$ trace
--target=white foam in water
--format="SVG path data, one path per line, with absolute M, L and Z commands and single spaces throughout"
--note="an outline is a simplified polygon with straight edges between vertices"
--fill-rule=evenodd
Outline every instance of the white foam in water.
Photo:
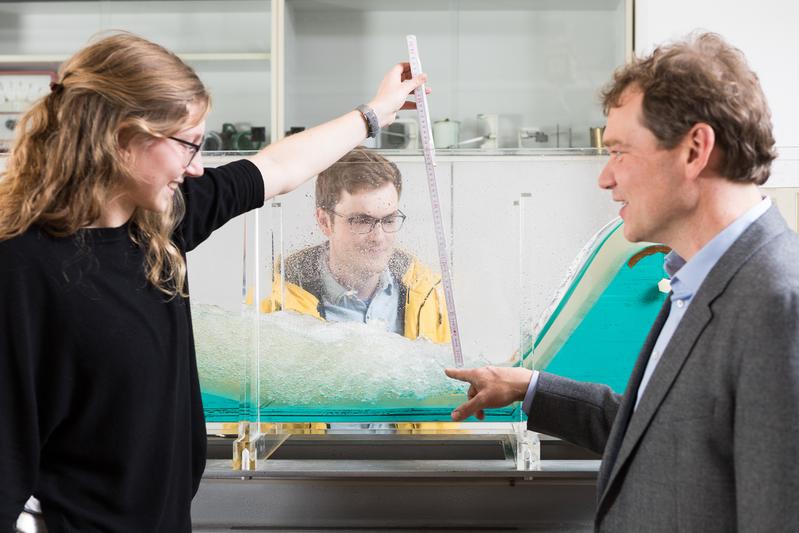
M 214 306 L 193 304 L 193 319 L 202 387 L 204 391 L 238 400 L 244 366 L 248 364 L 247 354 L 252 352 L 253 321 L 257 320 L 260 333 L 260 356 L 261 400 L 273 407 L 282 406 L 420 406 L 450 405 L 461 400 L 468 385 L 448 379 L 443 372 L 444 368 L 453 366 L 452 348 L 449 344 L 438 345 L 423 339 L 412 341 L 401 336 L 359 323 L 334 323 L 291 312 L 279 312 L 248 317 L 226 311 Z M 465 366 L 480 366 L 488 364 L 486 360 L 471 360 Z

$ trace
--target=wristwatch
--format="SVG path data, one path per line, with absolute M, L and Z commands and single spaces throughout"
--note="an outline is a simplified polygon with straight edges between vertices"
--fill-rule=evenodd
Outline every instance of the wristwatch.
M 371 138 L 375 138 L 378 134 L 380 130 L 380 127 L 378 119 L 373 109 L 363 104 L 356 107 L 356 110 L 361 113 L 367 126 L 367 137 Z

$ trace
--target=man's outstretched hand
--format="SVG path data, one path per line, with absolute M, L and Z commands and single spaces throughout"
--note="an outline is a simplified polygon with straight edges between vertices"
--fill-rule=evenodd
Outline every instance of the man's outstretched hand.
M 484 409 L 503 407 L 515 401 L 523 401 L 533 372 L 525 368 L 515 367 L 493 367 L 489 366 L 475 369 L 459 369 L 451 368 L 445 369 L 445 374 L 449 377 L 470 383 L 468 394 L 469 400 L 453 410 L 451 416 L 453 421 L 460 421 L 474 415 L 480 420 L 484 420 Z

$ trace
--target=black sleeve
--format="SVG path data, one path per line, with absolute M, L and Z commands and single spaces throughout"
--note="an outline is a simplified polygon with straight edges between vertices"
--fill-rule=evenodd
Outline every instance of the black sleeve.
M 264 203 L 264 182 L 259 170 L 250 160 L 238 160 L 216 168 L 206 168 L 203 176 L 196 178 L 187 177 L 182 189 L 186 200 L 186 213 L 183 220 L 176 230 L 176 237 L 186 251 L 191 251 L 209 237 L 211 233 L 233 218 L 248 211 L 261 207 Z
M 42 327 L 43 317 L 47 310 L 40 308 L 39 285 L 33 281 L 37 276 L 26 263 L 15 239 L 0 242 L 0 429 L 0 512 L 0 531 L 14 531 L 16 520 L 26 501 L 32 494 L 38 478 L 42 428 L 38 412 L 41 407 L 37 392 L 37 375 L 43 347 L 42 342 L 47 333 Z

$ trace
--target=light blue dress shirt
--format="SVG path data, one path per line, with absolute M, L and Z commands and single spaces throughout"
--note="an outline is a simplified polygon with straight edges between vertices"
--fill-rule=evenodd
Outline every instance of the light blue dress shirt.
M 381 273 L 377 287 L 371 299 L 365 301 L 359 298 L 356 291 L 345 288 L 334 278 L 329 268 L 327 258 L 322 256 L 320 268 L 322 283 L 322 303 L 325 313 L 325 320 L 335 322 L 359 322 L 402 335 L 404 331 L 404 321 L 399 311 L 399 288 L 387 268 Z
M 636 409 L 661 357 L 689 306 L 694 296 L 708 274 L 724 254 L 748 227 L 772 206 L 770 198 L 766 197 L 719 233 L 710 241 L 688 262 L 673 251 L 664 258 L 664 269 L 671 279 L 671 305 L 668 317 L 656 341 L 647 363 L 643 377 L 637 392 Z M 534 371 L 523 404 L 524 411 L 529 413 L 538 379 L 538 371 Z

